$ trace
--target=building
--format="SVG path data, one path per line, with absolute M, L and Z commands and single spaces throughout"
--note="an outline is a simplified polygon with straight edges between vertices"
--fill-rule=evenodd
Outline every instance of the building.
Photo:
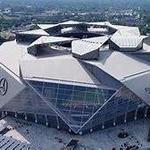
M 47 126 L 65 130 L 78 134 L 89 132 L 102 129 L 145 117 L 149 117 L 150 113 L 150 49 L 148 37 L 140 35 L 138 27 L 132 27 L 113 25 L 108 22 L 83 22 L 69 21 L 64 23 L 54 24 L 41 24 L 36 26 L 40 29 L 16 33 L 16 40 L 3 43 L 0 47 L 0 106 L 1 116 L 6 115 L 13 116 L 38 123 L 43 124 Z

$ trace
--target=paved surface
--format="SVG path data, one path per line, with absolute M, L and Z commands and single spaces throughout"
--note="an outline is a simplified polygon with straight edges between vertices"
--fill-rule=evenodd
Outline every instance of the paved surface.
M 139 147 L 140 148 L 145 148 L 150 147 L 150 142 L 147 142 L 147 138 L 148 132 L 150 125 L 150 120 L 142 120 L 129 123 L 119 126 L 95 132 L 81 136 L 75 135 L 71 135 L 67 132 L 61 131 L 55 130 L 57 129 L 48 128 L 42 125 L 38 125 L 33 123 L 29 123 L 25 121 L 20 120 L 13 118 L 7 117 L 1 120 L 0 121 L 0 128 L 8 126 L 12 129 L 3 135 L 5 136 L 14 139 L 18 140 L 27 144 L 31 144 L 35 149 L 40 150 L 59 150 L 67 144 L 72 138 L 74 139 L 78 139 L 79 141 L 79 145 L 76 150 L 112 150 L 113 147 L 117 150 L 119 150 L 122 146 L 122 150 L 126 150 L 126 145 L 135 145 Z M 118 135 L 123 129 L 125 131 L 130 135 L 126 138 L 122 139 L 118 137 Z

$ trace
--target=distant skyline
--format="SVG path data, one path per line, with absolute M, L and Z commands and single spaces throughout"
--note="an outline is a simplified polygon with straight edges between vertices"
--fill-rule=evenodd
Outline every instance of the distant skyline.
M 93 3 L 93 2 L 96 3 L 94 2 L 99 3 L 103 3 L 108 4 L 106 3 L 110 4 L 119 3 L 117 2 L 122 3 L 130 3 L 134 4 L 132 3 L 137 3 L 141 4 L 148 3 L 150 4 L 150 0 L 0 0 L 0 2 L 5 3 L 10 3 L 8 4 L 12 5 L 16 3 L 19 4 L 23 3 L 22 4 L 40 3 L 38 2 L 42 3 L 40 2 L 44 3 L 57 2 L 55 3 L 59 2 L 61 3 L 65 2 L 70 3 L 70 2 L 83 3 L 88 2 L 86 1 Z
M 147 9 L 149 9 L 150 5 L 150 0 L 0 0 L 1 5 L 0 8 L 2 8 L 8 6 L 8 7 L 19 6 L 32 5 L 34 7 L 50 7 L 54 8 L 73 7 L 71 8 L 77 7 L 79 8 L 86 7 L 105 8 L 111 8 L 109 7 L 120 8 L 135 8 L 139 6 L 143 7 Z

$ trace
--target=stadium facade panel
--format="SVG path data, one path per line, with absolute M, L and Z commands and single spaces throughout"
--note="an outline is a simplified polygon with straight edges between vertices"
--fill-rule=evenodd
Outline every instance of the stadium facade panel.
M 113 25 L 108 22 L 95 22 L 91 23 L 83 22 L 70 21 L 53 25 L 48 24 L 38 25 L 39 30 L 28 31 L 16 33 L 16 40 L 3 43 L 0 47 L 0 106 L 1 116 L 5 115 L 9 115 L 59 129 L 63 129 L 76 134 L 81 134 L 102 129 L 145 117 L 149 117 L 150 91 L 150 78 L 149 74 L 150 68 L 150 61 L 147 59 L 150 53 L 150 44 L 144 41 L 148 41 L 148 37 L 140 35 L 138 28 Z M 144 56 L 139 58 L 139 55 Z

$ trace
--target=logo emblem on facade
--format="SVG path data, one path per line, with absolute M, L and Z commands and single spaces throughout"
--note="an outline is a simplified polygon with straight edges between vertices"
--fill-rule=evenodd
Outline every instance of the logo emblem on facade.
M 7 93 L 8 87 L 8 83 L 6 79 L 5 78 L 1 78 L 0 81 L 0 95 L 3 96 Z

